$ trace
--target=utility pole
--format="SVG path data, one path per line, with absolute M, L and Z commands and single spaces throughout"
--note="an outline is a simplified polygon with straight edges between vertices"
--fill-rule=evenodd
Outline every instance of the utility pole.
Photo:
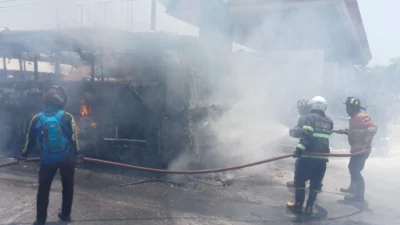
M 20 71 L 23 71 L 23 67 L 22 56 L 22 51 L 19 55 L 19 63 Z
M 124 0 L 121 0 L 121 15 L 122 17 L 124 13 L 123 9 L 123 6 Z
M 126 11 L 127 9 L 126 14 L 126 22 L 127 30 L 129 30 L 129 2 L 130 1 L 126 0 Z
M 7 69 L 6 56 L 4 52 L 3 52 L 2 56 L 3 62 L 3 71 L 6 78 L 7 76 Z
M 38 65 L 38 53 L 34 52 L 34 78 L 36 82 L 39 78 Z
M 60 54 L 59 47 L 57 46 L 55 51 L 54 52 L 55 57 L 54 60 L 54 73 L 56 76 L 57 78 L 60 74 Z M 56 9 L 56 24 L 57 30 L 59 33 L 60 29 L 59 10 L 59 6 L 57 4 Z M 21 67 L 22 69 L 22 64 Z
M 83 27 L 83 7 L 88 6 L 87 4 L 83 5 L 77 5 L 75 6 L 80 7 L 81 15 L 80 17 L 82 18 L 80 19 L 81 21 L 80 20 L 81 28 Z
M 134 0 L 126 0 L 127 2 L 126 9 L 127 7 L 127 16 L 126 14 L 127 20 L 127 28 L 128 30 L 133 28 L 133 1 L 136 1 Z M 130 6 L 129 4 L 130 2 Z
M 151 5 L 151 30 L 154 31 L 156 30 L 156 4 L 157 4 L 156 0 L 152 0 Z
M 133 31 L 133 11 L 134 5 L 132 0 L 131 2 L 130 17 L 130 25 L 131 23 L 130 27 Z
M 106 24 L 106 14 L 107 4 L 113 3 L 111 2 L 101 2 L 98 4 L 103 4 L 104 6 L 104 16 L 103 14 L 104 22 L 104 27 Z
M 60 30 L 60 26 L 59 13 L 59 7 L 57 4 L 56 9 L 56 26 L 57 30 Z
M 103 60 L 104 62 L 103 54 L 103 50 L 101 47 L 100 52 L 100 62 L 101 76 L 101 80 L 103 83 L 104 79 L 104 64 Z M 110 2 L 102 2 L 98 4 L 104 4 L 104 27 L 106 24 L 106 12 L 107 4 L 112 3 Z

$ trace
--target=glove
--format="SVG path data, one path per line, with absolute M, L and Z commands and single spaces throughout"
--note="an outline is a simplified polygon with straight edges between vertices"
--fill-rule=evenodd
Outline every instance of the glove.
M 289 134 L 292 138 L 294 135 L 294 129 L 290 129 L 289 132 Z
M 302 152 L 303 150 L 297 147 L 296 148 L 296 149 L 293 154 L 293 158 L 301 158 Z
M 81 165 L 79 164 L 83 164 L 84 160 L 84 156 L 80 154 L 77 154 L 76 157 L 76 161 L 75 159 L 76 164 Z
M 296 127 L 293 128 L 289 130 L 289 135 L 292 137 L 296 138 L 300 138 L 301 134 L 301 130 L 300 128 L 296 126 Z

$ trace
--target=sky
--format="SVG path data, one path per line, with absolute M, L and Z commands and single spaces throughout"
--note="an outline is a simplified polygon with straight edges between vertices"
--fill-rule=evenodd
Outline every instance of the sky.
M 390 58 L 400 57 L 400 31 L 399 27 L 400 15 L 399 11 L 400 7 L 400 1 L 396 0 L 358 0 L 361 13 L 371 50 L 373 59 L 371 60 L 370 64 L 387 64 Z
M 57 10 L 61 28 L 78 27 L 81 23 L 81 17 L 83 26 L 99 26 L 104 24 L 104 5 L 98 3 L 105 0 L 0 0 L 0 27 L 8 27 L 13 30 L 24 29 L 41 29 L 56 28 Z M 400 29 L 398 29 L 398 21 L 400 21 L 400 14 L 397 12 L 400 7 L 400 1 L 396 0 L 358 0 L 373 58 L 370 62 L 371 65 L 382 65 L 387 64 L 390 58 L 400 56 Z M 106 12 L 106 25 L 118 27 L 135 31 L 146 31 L 150 29 L 150 4 L 151 0 L 134 0 L 128 8 L 125 0 L 108 0 Z M 167 15 L 163 6 L 159 3 L 157 6 L 157 30 L 172 32 L 189 35 L 198 35 L 198 29 L 174 18 Z M 131 15 L 127 18 L 130 8 L 133 12 L 132 17 L 132 24 L 127 23 L 128 18 L 130 21 Z M 82 10 L 79 5 L 83 5 Z

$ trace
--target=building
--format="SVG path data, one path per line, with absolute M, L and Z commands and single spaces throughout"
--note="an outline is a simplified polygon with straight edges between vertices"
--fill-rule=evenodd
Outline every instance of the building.
M 303 66 L 303 72 L 295 71 L 287 74 L 287 79 L 291 79 L 295 76 L 305 76 L 306 80 L 315 79 L 319 80 L 323 90 L 339 91 L 354 78 L 354 65 L 366 65 L 371 60 L 371 55 L 357 0 L 211 0 L 159 0 L 165 7 L 168 14 L 200 28 L 199 37 L 209 45 L 226 46 L 226 49 L 230 49 L 233 42 L 246 46 L 262 54 L 269 65 L 274 65 L 276 72 L 283 73 L 276 65 L 280 64 L 282 68 L 293 64 Z M 311 72 L 305 67 L 312 67 Z

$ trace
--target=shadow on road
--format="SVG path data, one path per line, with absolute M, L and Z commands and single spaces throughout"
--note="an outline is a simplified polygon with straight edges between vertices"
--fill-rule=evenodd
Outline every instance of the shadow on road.
M 46 222 L 46 225 L 57 225 L 74 224 L 78 224 L 90 222 L 100 222 L 104 223 L 111 222 L 124 222 L 133 221 L 131 222 L 138 221 L 164 221 L 179 220 L 202 221 L 219 221 L 230 222 L 249 223 L 254 224 L 258 223 L 265 224 L 274 224 L 274 225 L 280 222 L 287 222 L 289 221 L 285 219 L 279 220 L 239 220 L 234 219 L 216 218 L 209 218 L 187 217 L 163 217 L 157 218 L 149 217 L 147 218 L 137 218 L 115 219 L 97 219 L 79 220 L 75 220 L 69 223 L 58 221 L 60 222 Z M 20 223 L 16 223 L 0 224 L 1 225 L 24 225 L 33 224 L 31 223 L 22 223 L 18 222 Z
M 46 222 L 46 225 L 65 225 L 70 223 L 59 221 L 57 222 Z M 4 224 L 0 224 L 1 225 L 20 225 L 27 224 L 25 225 L 32 224 L 33 224 L 33 222 L 31 223 L 23 223 L 17 222 L 19 223 L 12 223 Z
M 327 218 L 328 213 L 327 212 L 325 209 L 318 205 L 316 207 L 320 212 L 324 212 L 325 216 L 326 216 L 323 220 L 331 221 L 351 217 L 361 213 L 366 210 L 365 205 L 367 205 L 367 203 L 360 203 L 348 201 L 342 200 L 338 200 L 336 201 L 340 204 L 343 204 L 353 206 L 359 210 L 352 213 L 340 216 L 329 218 Z
M 312 221 L 319 221 L 326 220 L 328 215 L 328 214 L 327 210 L 320 205 L 319 204 L 315 204 L 314 207 L 314 212 L 312 215 L 306 214 L 295 214 L 294 213 L 295 217 L 293 220 L 294 223 L 304 223 Z
M 314 209 L 315 207 L 315 213 L 312 215 L 303 215 L 305 214 L 299 215 L 295 215 L 295 217 L 293 221 L 295 223 L 305 223 L 313 221 L 332 221 L 350 217 L 354 216 L 361 213 L 366 209 L 359 209 L 362 208 L 361 203 L 355 204 L 348 201 L 340 200 L 338 200 L 338 203 L 343 204 L 354 206 L 358 209 L 358 211 L 348 214 L 340 216 L 328 218 L 328 211 L 320 205 L 319 204 L 315 204 Z
M 341 204 L 346 205 L 352 206 L 356 208 L 360 211 L 367 211 L 369 210 L 368 201 L 357 202 L 353 201 L 343 200 L 337 200 L 337 203 Z

